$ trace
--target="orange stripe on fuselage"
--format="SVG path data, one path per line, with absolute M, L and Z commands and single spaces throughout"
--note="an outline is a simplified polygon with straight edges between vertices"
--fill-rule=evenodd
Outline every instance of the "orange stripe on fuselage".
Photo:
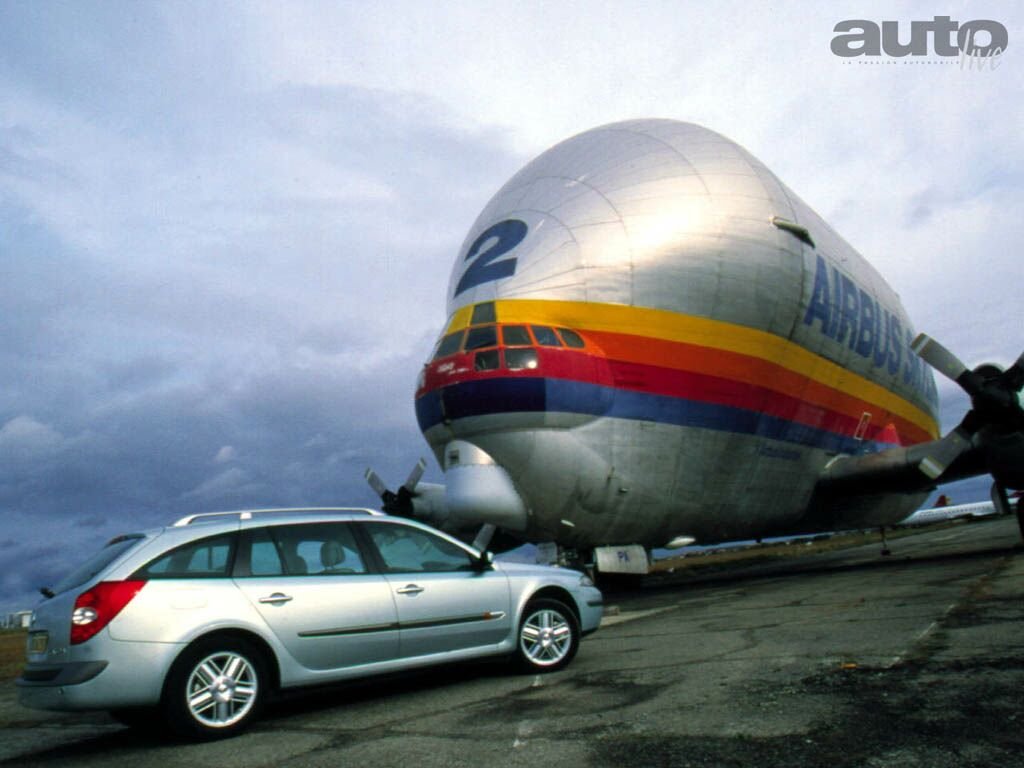
M 903 445 L 929 440 L 938 435 L 936 419 L 915 404 L 876 383 L 834 363 L 787 339 L 745 326 L 657 309 L 585 302 L 516 299 L 495 301 L 498 322 L 566 326 L 583 334 L 608 360 L 694 372 L 769 389 L 858 421 L 864 413 L 870 413 L 872 432 L 892 423 Z M 449 332 L 469 325 L 471 307 L 462 307 L 451 317 L 448 328 Z
M 902 444 L 911 444 L 932 439 L 928 432 L 905 418 L 880 409 L 878 405 L 867 402 L 772 362 L 742 354 L 699 345 L 640 337 L 633 335 L 598 331 L 587 333 L 587 338 L 595 343 L 607 359 L 674 370 L 712 375 L 721 379 L 753 386 L 786 395 L 822 409 L 848 417 L 856 426 L 865 411 L 871 413 L 872 432 L 880 431 L 888 424 L 892 423 Z

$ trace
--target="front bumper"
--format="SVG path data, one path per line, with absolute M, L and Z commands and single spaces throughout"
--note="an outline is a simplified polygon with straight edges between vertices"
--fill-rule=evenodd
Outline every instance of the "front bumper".
M 581 634 L 586 635 L 597 630 L 600 625 L 603 614 L 603 594 L 595 587 L 585 587 L 582 591 L 581 598 L 578 602 L 580 613 Z

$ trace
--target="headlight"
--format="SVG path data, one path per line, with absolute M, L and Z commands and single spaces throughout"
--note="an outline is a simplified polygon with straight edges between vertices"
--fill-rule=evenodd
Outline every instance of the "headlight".
M 580 578 L 579 585 L 581 587 L 595 587 L 595 584 L 591 578 L 585 574 L 582 574 Z

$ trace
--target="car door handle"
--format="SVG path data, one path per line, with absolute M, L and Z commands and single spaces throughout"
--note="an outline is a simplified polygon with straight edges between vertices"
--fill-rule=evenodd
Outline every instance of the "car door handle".
M 269 596 L 259 598 L 258 602 L 262 604 L 276 604 L 285 603 L 293 600 L 293 597 L 285 595 L 281 593 L 275 593 Z
M 425 589 L 415 584 L 410 584 L 406 586 L 397 590 L 397 594 L 410 595 L 415 595 L 421 593 Z

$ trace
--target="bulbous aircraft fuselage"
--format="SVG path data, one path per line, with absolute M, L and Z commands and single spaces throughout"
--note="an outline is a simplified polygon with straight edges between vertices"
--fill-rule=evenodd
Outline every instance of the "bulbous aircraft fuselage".
M 456 259 L 449 286 L 447 326 L 422 375 L 415 398 L 419 425 L 446 473 L 466 462 L 467 449 L 498 467 L 521 502 L 508 527 L 527 541 L 551 540 L 577 548 L 630 542 L 656 548 L 681 535 L 709 541 L 756 536 L 799 528 L 822 470 L 832 457 L 924 442 L 937 436 L 936 393 L 931 372 L 908 348 L 914 332 L 897 296 L 870 265 L 760 162 L 735 143 L 703 127 L 666 120 L 638 120 L 604 126 L 570 138 L 537 157 L 500 189 L 474 223 Z M 851 522 L 882 525 L 903 518 L 922 501 L 919 494 L 878 499 L 845 513 Z

